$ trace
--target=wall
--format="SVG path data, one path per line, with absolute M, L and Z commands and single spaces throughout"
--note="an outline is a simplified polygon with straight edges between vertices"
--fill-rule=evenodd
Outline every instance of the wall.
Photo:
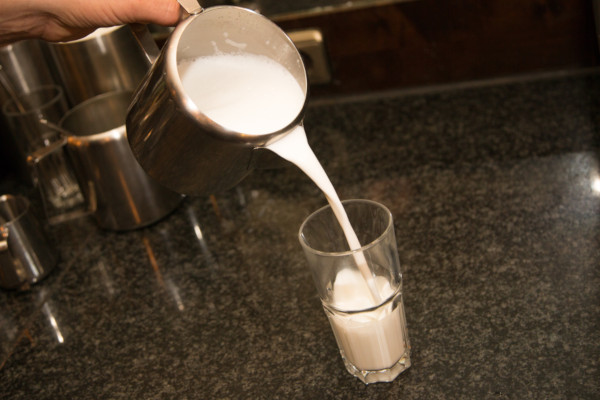
M 398 3 L 284 19 L 274 19 L 283 29 L 290 30 L 318 27 L 324 35 L 333 75 L 332 83 L 312 88 L 312 96 L 348 94 L 376 90 L 418 86 L 530 73 L 597 66 L 600 59 L 596 37 L 591 0 L 419 0 L 412 2 Z

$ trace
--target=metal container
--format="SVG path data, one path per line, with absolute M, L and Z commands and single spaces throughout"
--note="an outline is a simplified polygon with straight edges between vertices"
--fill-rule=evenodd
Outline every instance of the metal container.
M 127 91 L 103 94 L 86 101 L 70 110 L 61 121 L 60 126 L 71 133 L 67 136 L 66 149 L 71 161 L 80 186 L 88 203 L 96 203 L 94 215 L 99 226 L 113 230 L 128 230 L 148 225 L 162 218 L 175 209 L 182 199 L 181 195 L 171 191 L 153 180 L 147 175 L 134 158 L 126 138 L 125 117 L 128 105 L 131 100 L 132 92 Z
M 250 10 L 238 7 L 222 6 L 199 11 L 180 22 L 166 43 L 151 70 L 137 90 L 127 116 L 128 139 L 134 155 L 147 173 L 164 185 L 180 193 L 198 195 L 209 194 L 233 187 L 253 169 L 260 148 L 283 135 L 302 122 L 303 108 L 295 119 L 278 131 L 259 135 L 252 135 L 231 131 L 211 120 L 195 107 L 182 85 L 177 63 L 182 60 L 225 53 L 239 54 L 242 42 L 244 53 L 262 55 L 270 58 L 282 65 L 293 75 L 306 95 L 308 89 L 306 73 L 302 59 L 293 43 L 278 26 L 263 16 Z M 146 50 L 149 54 L 157 48 Z
M 56 151 L 65 148 L 85 199 L 87 211 L 74 211 L 73 215 L 79 216 L 82 212 L 93 215 L 100 227 L 116 231 L 136 229 L 156 222 L 174 210 L 182 200 L 182 196 L 164 187 L 150 178 L 136 161 L 127 142 L 125 123 L 125 114 L 132 95 L 130 91 L 101 94 L 86 101 L 68 111 L 60 122 L 61 140 L 48 147 L 36 152 L 35 159 L 42 159 Z
M 0 64 L 7 79 L 9 79 L 13 90 L 19 95 L 29 93 L 41 86 L 56 84 L 57 82 L 46 62 L 46 57 L 43 50 L 44 42 L 37 40 L 23 40 L 0 48 Z M 0 85 L 0 102 L 3 103 L 11 98 L 10 94 Z
M 7 289 L 24 289 L 42 279 L 52 271 L 58 260 L 58 253 L 50 244 L 47 236 L 37 219 L 33 216 L 29 202 L 26 198 L 20 196 L 4 195 L 0 197 L 0 287 Z
M 135 89 L 149 69 L 150 63 L 144 52 L 139 46 L 132 29 L 128 24 L 120 27 L 101 28 L 81 39 L 69 42 L 49 43 L 44 44 L 48 51 L 50 59 L 49 61 L 59 77 L 68 99 L 72 105 L 76 105 L 97 95 L 110 92 Z

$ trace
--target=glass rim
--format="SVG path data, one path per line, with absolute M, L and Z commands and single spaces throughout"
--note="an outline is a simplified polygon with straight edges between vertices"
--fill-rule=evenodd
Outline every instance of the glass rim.
M 23 93 L 16 95 L 20 98 L 33 95 L 47 91 L 54 91 L 50 99 L 39 106 L 29 108 L 22 112 L 18 110 L 17 104 L 14 98 L 7 99 L 2 108 L 2 110 L 6 116 L 10 118 L 26 116 L 38 113 L 40 109 L 50 106 L 60 100 L 64 93 L 64 92 L 61 86 L 54 84 L 48 84 L 35 87 L 30 91 L 26 93 Z
M 317 215 L 331 208 L 330 203 L 318 209 L 305 218 L 300 227 L 298 234 L 299 241 L 303 248 L 317 255 L 333 257 L 343 257 L 368 250 L 368 249 L 373 247 L 383 240 L 386 235 L 393 227 L 393 217 L 389 209 L 384 205 L 376 201 L 365 199 L 349 199 L 341 201 L 344 206 L 347 203 L 365 203 L 376 207 L 385 211 L 388 219 L 385 229 L 379 235 L 376 239 L 366 244 L 364 244 L 358 249 L 333 252 L 318 250 L 309 245 L 303 235 L 303 231 L 306 224 Z

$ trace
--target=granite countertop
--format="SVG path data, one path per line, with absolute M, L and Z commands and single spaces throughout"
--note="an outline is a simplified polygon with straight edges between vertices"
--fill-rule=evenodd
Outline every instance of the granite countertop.
M 0 291 L 0 398 L 21 399 L 359 399 L 525 399 L 600 398 L 600 73 L 588 72 L 508 82 L 401 93 L 317 103 L 308 108 L 305 123 L 311 143 L 342 198 L 367 198 L 387 204 L 394 216 L 399 253 L 403 269 L 405 306 L 412 349 L 412 367 L 393 382 L 365 385 L 346 372 L 296 236 L 302 220 L 326 201 L 310 181 L 294 167 L 255 171 L 237 187 L 211 197 L 188 197 L 174 213 L 150 227 L 127 233 L 102 231 L 88 218 L 50 228 L 62 257 L 53 274 L 27 292 Z M 19 192 L 6 177 L 0 184 L 3 191 Z

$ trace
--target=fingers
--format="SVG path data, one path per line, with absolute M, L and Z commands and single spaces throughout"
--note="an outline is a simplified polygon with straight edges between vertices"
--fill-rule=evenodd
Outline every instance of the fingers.
M 176 0 L 54 0 L 46 5 L 50 10 L 49 14 L 54 16 L 53 20 L 46 27 L 43 38 L 47 40 L 71 40 L 78 37 L 80 33 L 88 33 L 99 27 L 106 27 L 134 23 L 152 23 L 167 26 L 175 25 L 179 21 L 180 7 Z
M 180 7 L 177 0 L 34 0 L 21 1 L 0 0 L 0 45 L 18 40 L 37 37 L 48 41 L 63 41 L 81 37 L 99 27 L 105 27 L 133 23 L 151 23 L 167 26 L 175 25 L 179 21 Z
M 153 23 L 161 25 L 175 25 L 179 19 L 180 7 L 177 0 L 54 0 L 50 3 L 44 0 L 43 7 L 61 23 L 70 27 L 83 28 L 98 27 L 120 25 L 130 23 Z

